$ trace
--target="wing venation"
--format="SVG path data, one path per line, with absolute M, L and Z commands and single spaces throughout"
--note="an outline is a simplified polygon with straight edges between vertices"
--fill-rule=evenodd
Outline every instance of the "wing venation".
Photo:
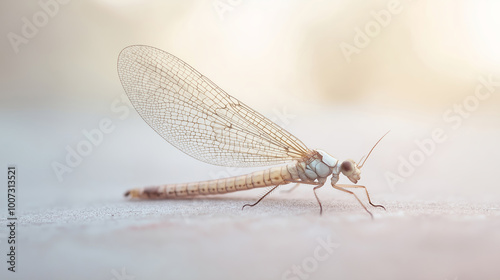
M 272 165 L 302 158 L 308 154 L 309 150 L 301 141 L 268 119 L 225 92 L 209 79 L 178 58 L 164 51 L 148 46 L 129 46 L 120 53 L 118 60 L 118 73 L 123 86 L 132 104 L 141 116 L 160 136 L 185 153 L 199 160 L 216 165 L 240 167 Z

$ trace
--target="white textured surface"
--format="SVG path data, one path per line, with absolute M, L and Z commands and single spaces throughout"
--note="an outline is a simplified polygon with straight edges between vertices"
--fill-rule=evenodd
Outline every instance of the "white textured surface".
M 405 202 L 385 201 L 375 196 L 376 201 L 385 204 L 389 211 L 374 210 L 374 221 L 355 203 L 347 199 L 324 199 L 325 213 L 321 218 L 312 199 L 299 197 L 304 191 L 298 189 L 296 194 L 278 194 L 252 209 L 240 210 L 241 205 L 253 199 L 246 196 L 216 197 L 199 200 L 142 202 L 114 201 L 103 201 L 73 208 L 57 207 L 26 212 L 21 216 L 19 231 L 19 278 L 8 277 L 3 279 L 113 279 L 113 270 L 120 272 L 125 268 L 126 273 L 140 279 L 282 279 L 283 274 L 294 265 L 301 265 L 305 259 L 311 258 L 321 242 L 316 239 L 331 240 L 339 245 L 327 256 L 309 275 L 309 279 L 497 279 L 499 272 L 497 262 L 500 243 L 500 203 L 481 204 L 430 202 Z
M 249 171 L 207 165 L 192 159 L 171 147 L 136 117 L 116 123 L 116 129 L 71 173 L 65 174 L 63 182 L 58 182 L 50 166 L 51 162 L 64 160 L 64 145 L 75 145 L 81 138 L 77 132 L 69 138 L 55 125 L 46 125 L 42 131 L 32 124 L 20 123 L 23 128 L 18 137 L 45 144 L 43 149 L 22 144 L 20 139 L 13 149 L 3 150 L 9 163 L 17 163 L 19 170 L 18 274 L 7 274 L 5 263 L 0 270 L 0 279 L 128 279 L 119 276 L 124 271 L 138 279 L 307 279 L 364 279 L 498 279 L 500 242 L 500 190 L 496 181 L 498 132 L 493 120 L 479 115 L 458 131 L 448 131 L 449 141 L 437 147 L 435 152 L 404 181 L 391 188 L 383 176 L 387 171 L 396 172 L 400 156 L 406 157 L 415 147 L 414 140 L 426 137 L 436 124 L 419 124 L 410 120 L 385 117 L 382 113 L 368 118 L 354 109 L 316 112 L 327 119 L 345 119 L 334 129 L 325 129 L 323 123 L 310 125 L 307 118 L 296 118 L 289 129 L 312 148 L 319 147 L 339 158 L 361 157 L 388 127 L 394 129 L 377 149 L 363 169 L 361 182 L 369 188 L 373 202 L 385 205 L 388 210 L 372 209 L 375 217 L 373 221 L 354 199 L 327 186 L 318 191 L 325 210 L 321 218 L 310 186 L 302 186 L 291 193 L 277 192 L 254 208 L 241 210 L 243 204 L 256 201 L 263 189 L 200 199 L 169 201 L 129 201 L 121 196 L 127 188 L 157 183 L 184 182 L 237 174 Z M 327 255 L 317 247 L 329 237 L 337 246 Z M 285 272 L 303 264 L 310 269 L 310 273 L 295 276 Z M 0 227 L 2 253 L 5 247 L 6 226 Z M 0 224 L 5 224 L 5 214 L 2 210 Z M 51 115 L 46 116 L 38 121 L 42 124 Z M 314 262 L 316 254 L 323 260 Z M 365 202 L 362 191 L 357 194 Z

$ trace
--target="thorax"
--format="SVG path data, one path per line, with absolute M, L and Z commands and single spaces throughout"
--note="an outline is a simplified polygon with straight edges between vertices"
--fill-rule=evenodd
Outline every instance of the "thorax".
M 326 180 L 326 178 L 332 174 L 332 173 L 338 175 L 339 171 L 339 167 L 338 160 L 332 156 L 325 152 L 320 150 L 313 150 L 307 157 L 302 160 L 297 162 L 296 166 L 302 179 L 306 179 L 309 181 L 313 181 L 318 180 L 318 182 L 322 182 Z

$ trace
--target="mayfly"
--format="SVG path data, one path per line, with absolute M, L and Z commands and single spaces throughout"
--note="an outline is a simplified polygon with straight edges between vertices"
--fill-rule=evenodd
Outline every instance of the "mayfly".
M 248 167 L 287 164 L 244 175 L 221 179 L 190 183 L 170 184 L 133 189 L 126 192 L 126 196 L 143 199 L 162 199 L 181 198 L 201 195 L 220 194 L 263 187 L 274 186 L 254 204 L 247 204 L 243 206 L 254 206 L 280 185 L 292 183 L 311 185 L 322 214 L 322 205 L 316 193 L 327 181 L 327 177 L 331 176 L 331 184 L 333 188 L 353 195 L 368 213 L 373 216 L 355 194 L 345 188 L 364 188 L 371 206 L 385 208 L 372 203 L 365 186 L 337 184 L 341 173 L 355 184 L 360 180 L 360 170 L 375 147 L 383 137 L 374 145 L 361 165 L 350 159 L 341 162 L 322 150 L 310 150 L 297 138 L 270 120 L 227 93 L 185 62 L 171 54 L 151 46 L 135 45 L 122 49 L 118 59 L 118 73 L 123 87 L 131 102 L 139 114 L 160 136 L 185 153 L 201 161 L 215 165 L 235 167 Z

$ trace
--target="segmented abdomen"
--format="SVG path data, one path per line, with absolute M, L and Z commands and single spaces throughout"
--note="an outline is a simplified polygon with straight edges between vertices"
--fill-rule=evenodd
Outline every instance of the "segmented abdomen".
M 281 185 L 300 180 L 299 171 L 296 163 L 292 163 L 282 166 L 274 167 L 264 170 L 254 172 L 249 174 L 227 178 L 212 180 L 189 183 L 171 184 L 132 189 L 126 192 L 125 196 L 131 196 L 132 198 L 149 199 L 166 199 L 188 197 L 200 195 L 222 194 L 237 191 L 263 187 Z

